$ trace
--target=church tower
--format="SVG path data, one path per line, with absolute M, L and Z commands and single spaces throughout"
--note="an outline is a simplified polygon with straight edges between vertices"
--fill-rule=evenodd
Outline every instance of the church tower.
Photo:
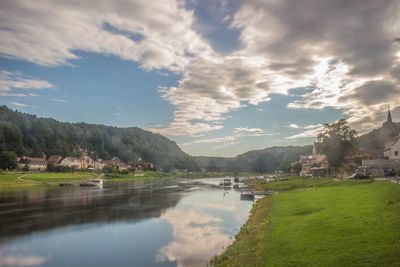
M 392 124 L 393 123 L 391 114 L 390 110 L 390 106 L 388 106 L 388 112 L 387 119 L 386 123 L 388 123 Z
M 389 135 L 390 136 L 394 136 L 398 134 L 395 128 L 396 128 L 394 124 L 392 119 L 390 107 L 388 106 L 387 118 L 386 122 L 384 122 L 382 126 Z

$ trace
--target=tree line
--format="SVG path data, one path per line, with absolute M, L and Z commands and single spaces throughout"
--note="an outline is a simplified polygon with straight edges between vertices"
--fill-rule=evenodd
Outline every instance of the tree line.
M 110 159 L 115 156 L 126 162 L 141 160 L 152 162 L 158 167 L 166 171 L 177 169 L 198 170 L 198 166 L 192 157 L 181 150 L 176 143 L 160 135 L 149 132 L 136 127 L 124 128 L 83 123 L 67 123 L 48 118 L 40 118 L 34 115 L 27 114 L 12 110 L 5 106 L 0 106 L 0 152 L 12 151 L 18 156 L 34 156 L 38 157 L 54 155 L 60 155 L 64 157 L 71 156 L 78 156 L 79 149 L 83 148 L 87 150 L 92 158 Z

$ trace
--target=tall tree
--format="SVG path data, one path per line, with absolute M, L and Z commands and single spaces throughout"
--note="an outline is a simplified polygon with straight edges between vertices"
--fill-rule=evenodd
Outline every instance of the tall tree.
M 356 139 L 358 134 L 356 130 L 351 129 L 348 125 L 347 120 L 341 119 L 335 123 L 329 124 L 324 124 L 324 131 L 318 135 L 318 139 L 320 143 L 320 147 L 323 153 L 326 154 L 329 164 L 333 167 L 339 167 L 344 161 L 345 156 L 355 151 L 356 147 Z

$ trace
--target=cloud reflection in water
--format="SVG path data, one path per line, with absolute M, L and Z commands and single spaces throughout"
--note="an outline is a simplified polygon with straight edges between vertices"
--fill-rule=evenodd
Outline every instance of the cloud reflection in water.
M 206 264 L 205 259 L 208 259 L 214 253 L 216 253 L 229 243 L 230 239 L 229 235 L 223 232 L 222 219 L 208 214 L 184 209 L 176 209 L 167 212 L 160 217 L 171 224 L 173 228 L 173 241 L 166 246 L 160 249 L 160 253 L 157 257 L 158 261 L 173 261 L 177 262 L 178 266 L 205 266 Z
M 48 260 L 44 257 L 30 255 L 28 256 L 22 255 L 4 255 L 0 254 L 0 266 L 38 266 L 43 264 Z
M 172 262 L 176 262 L 177 266 L 206 266 L 208 260 L 218 253 L 231 242 L 233 236 L 244 222 L 252 203 L 245 203 L 240 201 L 239 193 L 235 192 L 223 192 L 217 191 L 201 191 L 194 193 L 182 199 L 178 206 L 165 212 L 160 218 L 170 224 L 172 228 L 173 240 L 168 244 L 160 249 L 157 258 L 157 262 L 167 261 Z

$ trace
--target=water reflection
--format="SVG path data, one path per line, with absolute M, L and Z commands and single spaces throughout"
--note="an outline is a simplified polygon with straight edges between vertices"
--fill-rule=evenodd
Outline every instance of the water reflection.
M 168 211 L 160 217 L 172 225 L 173 229 L 173 241 L 161 249 L 157 259 L 160 261 L 173 261 L 177 262 L 178 266 L 205 266 L 210 256 L 210 252 L 218 252 L 228 243 L 230 239 L 228 234 L 223 232 L 222 222 L 221 218 L 194 211 L 187 211 L 184 209 L 178 209 L 176 210 Z
M 160 266 L 205 266 L 210 258 L 231 242 L 232 238 L 246 219 L 252 202 L 241 202 L 239 192 L 222 190 L 215 187 L 211 179 L 205 185 L 203 181 L 191 181 L 183 183 L 142 183 L 113 185 L 109 186 L 105 185 L 103 189 L 85 188 L 58 188 L 50 187 L 46 190 L 12 193 L 3 193 L 0 197 L 0 266 Z
M 46 258 L 44 257 L 20 255 L 1 255 L 0 253 L 0 266 L 39 266 L 46 262 Z
M 173 210 L 169 210 L 160 217 L 172 225 L 173 233 L 173 240 L 166 246 L 161 249 L 157 260 L 175 261 L 178 266 L 205 266 L 207 263 L 207 259 L 218 253 L 231 242 L 232 238 L 247 217 L 251 203 L 247 202 L 240 202 L 239 193 L 233 191 L 207 190 L 206 193 L 202 190 L 183 198 L 177 206 Z
M 26 191 L 14 193 L 5 193 L 0 196 L 0 243 L 10 236 L 24 235 L 34 232 L 56 228 L 71 225 L 93 223 L 105 223 L 153 217 L 159 217 L 163 211 L 177 204 L 180 198 L 176 188 L 172 194 L 170 190 L 159 185 L 150 185 L 144 188 L 137 186 L 115 186 L 103 189 L 87 188 L 51 188 L 50 190 L 30 191 Z

